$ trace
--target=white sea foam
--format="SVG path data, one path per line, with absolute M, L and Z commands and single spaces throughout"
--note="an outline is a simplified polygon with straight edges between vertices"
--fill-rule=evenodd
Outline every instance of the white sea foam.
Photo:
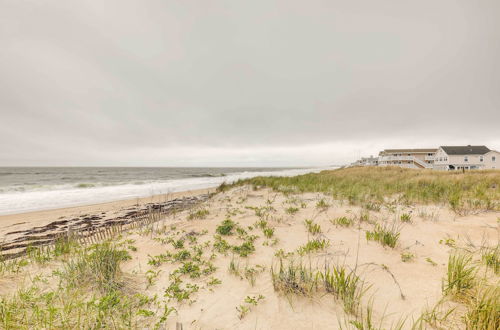
M 153 195 L 215 187 L 224 182 L 231 183 L 240 179 L 244 179 L 259 176 L 292 176 L 319 171 L 333 168 L 312 168 L 310 169 L 297 169 L 263 172 L 247 172 L 233 173 L 220 177 L 201 177 L 182 179 L 176 179 L 138 184 L 133 183 L 110 186 L 100 186 L 85 188 L 77 188 L 65 186 L 53 187 L 53 190 L 42 190 L 10 192 L 0 194 L 0 214 L 12 214 L 40 210 L 54 209 L 58 208 L 99 203 L 118 200 L 152 196 Z

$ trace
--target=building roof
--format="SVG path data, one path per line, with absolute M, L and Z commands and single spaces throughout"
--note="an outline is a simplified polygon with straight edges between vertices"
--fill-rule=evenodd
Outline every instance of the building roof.
M 440 148 L 444 150 L 448 155 L 482 155 L 487 153 L 491 150 L 490 149 L 483 145 L 484 146 L 473 146 L 470 145 L 466 146 L 441 146 Z
M 426 148 L 422 149 L 385 149 L 381 152 L 388 153 L 433 153 L 437 151 L 437 149 L 435 148 Z

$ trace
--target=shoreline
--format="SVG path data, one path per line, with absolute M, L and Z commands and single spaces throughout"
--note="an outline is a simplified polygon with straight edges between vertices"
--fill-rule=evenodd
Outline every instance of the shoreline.
M 133 217 L 133 214 L 142 211 L 149 205 L 165 204 L 171 201 L 176 200 L 180 202 L 185 201 L 191 203 L 197 199 L 214 192 L 217 188 L 206 188 L 173 193 L 153 195 L 148 197 L 116 200 L 117 201 L 60 208 L 48 210 L 33 211 L 29 212 L 6 215 L 0 215 L 0 234 L 3 238 L 1 249 L 10 250 L 12 245 L 21 243 L 25 245 L 27 241 L 34 242 L 38 240 L 51 239 L 53 235 L 59 232 L 67 230 L 68 227 L 96 226 L 97 227 L 105 225 L 108 222 L 121 221 Z
M 292 168 L 272 171 L 255 171 L 229 172 L 223 176 L 212 176 L 209 170 L 191 173 L 191 177 L 185 177 L 162 179 L 165 175 L 176 176 L 180 173 L 157 173 L 156 180 L 148 177 L 142 172 L 121 173 L 123 184 L 106 184 L 106 177 L 112 174 L 86 173 L 68 173 L 69 180 L 77 174 L 82 177 L 71 183 L 66 183 L 74 186 L 70 188 L 61 189 L 61 186 L 43 183 L 45 179 L 56 180 L 51 173 L 38 173 L 30 174 L 28 178 L 10 179 L 14 185 L 18 185 L 32 177 L 33 182 L 53 187 L 50 189 L 18 191 L 4 190 L 0 189 L 0 216 L 5 216 L 49 210 L 108 203 L 120 200 L 150 198 L 151 196 L 169 194 L 188 191 L 215 188 L 224 182 L 229 183 L 258 176 L 293 176 L 321 171 L 328 168 L 309 168 L 299 169 Z M 85 188 L 74 187 L 77 182 L 85 182 Z M 103 175 L 103 178 L 95 178 L 87 180 L 86 177 Z M 140 184 L 135 181 L 139 180 Z

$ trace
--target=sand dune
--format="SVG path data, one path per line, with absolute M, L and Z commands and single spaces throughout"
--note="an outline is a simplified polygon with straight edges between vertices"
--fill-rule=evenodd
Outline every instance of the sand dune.
M 168 216 L 150 227 L 124 235 L 116 240 L 127 247 L 132 259 L 124 262 L 121 267 L 128 284 L 133 291 L 149 297 L 157 297 L 157 302 L 148 307 L 154 314 L 139 317 L 136 326 L 154 324 L 167 306 L 173 310 L 159 327 L 170 329 L 181 323 L 184 329 L 333 329 L 354 327 L 350 321 L 365 318 L 367 306 L 373 308 L 373 321 L 385 328 L 395 327 L 404 321 L 403 328 L 410 328 L 426 309 L 432 309 L 443 297 L 442 284 L 446 274 L 449 254 L 460 247 L 477 254 L 474 258 L 480 273 L 493 283 L 499 278 L 480 263 L 479 250 L 485 246 L 497 246 L 499 237 L 498 224 L 500 212 L 488 212 L 459 216 L 441 205 L 419 205 L 407 206 L 395 204 L 370 211 L 321 194 L 313 193 L 286 195 L 266 189 L 254 190 L 249 186 L 240 186 L 219 194 L 192 209 Z M 302 265 L 313 273 L 339 267 L 358 276 L 364 289 L 355 311 L 348 312 L 343 298 L 319 286 L 307 292 L 283 292 L 272 275 L 278 273 L 280 264 L 286 267 L 291 264 Z M 31 264 L 23 268 L 19 274 L 9 277 L 9 284 L 0 284 L 3 296 L 7 296 L 23 286 L 27 287 L 35 274 L 48 274 L 43 269 L 58 269 L 62 261 L 54 261 L 46 265 Z M 400 234 L 394 248 L 366 238 L 366 231 L 372 231 L 377 225 L 382 226 L 396 226 Z M 445 321 L 448 327 L 463 328 L 463 309 L 459 309 Z M 304 252 L 304 246 L 311 241 L 324 242 L 326 246 Z M 225 219 L 231 219 L 232 228 L 227 236 L 222 233 L 221 225 Z M 461 306 L 450 298 L 442 306 Z M 56 282 L 49 279 L 47 287 L 54 286 Z M 307 218 L 312 229 L 308 231 Z

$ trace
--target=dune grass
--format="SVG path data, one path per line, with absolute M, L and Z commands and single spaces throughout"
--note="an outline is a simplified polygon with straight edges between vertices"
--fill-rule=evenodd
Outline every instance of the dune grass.
M 322 293 L 331 294 L 337 300 L 341 302 L 346 313 L 354 315 L 358 313 L 362 298 L 365 293 L 369 289 L 353 270 L 349 270 L 346 266 L 340 265 L 331 266 L 325 263 L 324 269 L 313 268 L 310 266 L 305 266 L 301 261 L 287 260 L 280 259 L 278 267 L 271 267 L 271 273 L 273 284 L 275 291 L 285 294 L 290 294 L 310 296 L 316 293 Z
M 351 204 L 362 205 L 367 205 L 367 203 L 384 203 L 387 197 L 394 197 L 406 203 L 445 203 L 458 213 L 479 209 L 484 210 L 500 210 L 500 171 L 494 170 L 459 172 L 446 172 L 408 169 L 393 167 L 353 167 L 307 174 L 293 177 L 259 177 L 237 181 L 236 185 L 249 184 L 255 187 L 268 187 L 284 193 L 321 192 L 338 199 L 348 200 Z
M 457 296 L 457 297 L 462 295 L 469 289 L 473 288 L 475 280 L 476 269 L 472 263 L 472 256 L 462 252 L 453 252 L 449 257 L 447 271 L 445 280 L 443 284 L 443 292 L 446 294 L 451 294 Z
M 120 269 L 120 264 L 129 258 L 128 252 L 109 242 L 98 244 L 85 248 L 73 242 L 60 242 L 59 250 L 53 253 L 54 262 L 61 263 L 60 267 L 53 271 L 52 277 L 59 279 L 58 283 L 49 283 L 49 277 L 36 276 L 32 281 L 31 285 L 20 287 L 15 293 L 0 297 L 0 328 L 7 329 L 67 329 L 71 328 L 86 329 L 111 328 L 117 329 L 128 328 L 139 328 L 146 325 L 152 328 L 159 327 L 166 319 L 167 313 L 171 313 L 172 309 L 153 299 L 139 293 L 135 293 L 129 282 L 124 279 Z M 58 254 L 64 252 L 63 257 L 56 259 Z
M 495 286 L 485 285 L 475 290 L 477 291 L 470 295 L 470 298 L 467 304 L 467 312 L 465 316 L 465 322 L 468 329 L 480 329 L 493 330 L 500 329 L 500 286 Z
M 383 246 L 388 246 L 394 249 L 399 239 L 400 233 L 400 229 L 396 222 L 391 224 L 384 223 L 386 224 L 381 225 L 377 223 L 372 231 L 366 231 L 366 240 L 373 240 L 379 242 Z
M 500 274 L 500 245 L 495 246 L 497 247 L 491 248 L 486 248 L 481 252 L 482 256 L 482 259 L 485 264 L 492 269 L 495 274 Z
M 331 223 L 337 226 L 345 227 L 349 227 L 353 225 L 354 223 L 354 219 L 345 216 L 341 216 L 343 217 L 340 217 L 330 220 Z

